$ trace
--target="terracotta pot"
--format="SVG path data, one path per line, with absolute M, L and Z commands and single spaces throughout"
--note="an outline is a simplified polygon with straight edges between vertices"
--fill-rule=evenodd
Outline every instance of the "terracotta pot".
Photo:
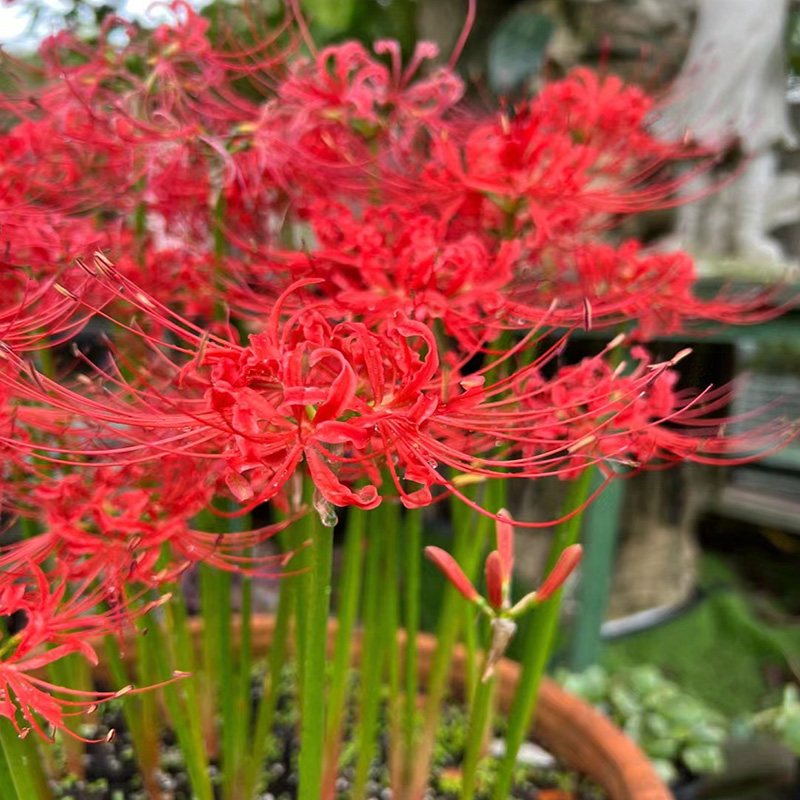
M 592 779 L 606 790 L 612 800 L 674 800 L 673 796 L 657 775 L 649 760 L 633 742 L 604 716 L 582 700 L 566 692 L 546 677 L 542 683 L 535 720 L 530 735 L 563 763 Z M 507 713 L 512 705 L 520 670 L 517 663 L 504 658 L 497 666 L 497 700 L 500 713 Z M 264 652 L 270 646 L 275 620 L 271 615 L 255 615 L 253 620 L 252 645 L 254 653 Z M 420 688 L 424 690 L 436 646 L 435 636 L 420 634 L 418 638 L 418 655 Z M 464 648 L 456 648 L 452 659 L 451 688 L 457 694 L 463 691 L 466 673 Z M 194 618 L 189 622 L 198 655 L 202 644 L 202 619 Z M 353 661 L 358 664 L 361 652 L 361 637 L 357 632 L 353 638 Z M 328 645 L 332 649 L 336 624 L 332 619 L 329 626 Z M 238 641 L 239 620 L 234 622 L 233 641 L 235 647 Z M 405 643 L 405 633 L 400 631 L 401 658 Z M 136 651 L 132 646 L 125 649 L 130 655 Z M 107 675 L 101 663 L 99 670 Z

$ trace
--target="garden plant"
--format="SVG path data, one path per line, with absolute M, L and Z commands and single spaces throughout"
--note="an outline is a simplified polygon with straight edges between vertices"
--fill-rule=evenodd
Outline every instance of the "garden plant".
M 455 68 L 470 24 L 450 55 L 423 41 L 408 55 L 392 40 L 316 47 L 297 7 L 278 28 L 266 31 L 253 7 L 243 29 L 216 29 L 182 1 L 171 4 L 174 21 L 149 32 L 111 16 L 93 43 L 62 33 L 45 41 L 35 64 L 3 62 L 8 79 L 0 101 L 0 427 L 4 537 L 0 555 L 0 783 L 3 800 L 45 800 L 59 767 L 47 742 L 57 737 L 69 770 L 80 772 L 85 741 L 112 736 L 86 727 L 104 704 L 121 701 L 147 797 L 157 798 L 161 731 L 173 730 L 197 799 L 252 800 L 260 795 L 285 664 L 298 702 L 297 798 L 365 797 L 371 761 L 385 741 L 393 798 L 424 798 L 453 649 L 461 641 L 467 650 L 467 728 L 460 796 L 507 798 L 556 631 L 564 582 L 580 561 L 580 515 L 608 482 L 680 462 L 735 463 L 783 445 L 797 430 L 789 420 L 727 427 L 730 387 L 679 388 L 676 366 L 686 351 L 655 363 L 644 343 L 695 325 L 755 323 L 778 312 L 764 293 L 699 299 L 690 256 L 655 252 L 619 233 L 627 217 L 675 204 L 680 186 L 717 157 L 683 141 L 662 142 L 648 130 L 658 106 L 642 90 L 586 68 L 495 106 L 467 91 Z M 493 714 L 494 669 L 522 617 L 529 617 L 518 695 L 505 729 L 505 753 L 488 780 L 481 766 Z M 437 612 L 437 645 L 420 705 L 417 650 L 424 554 L 449 580 Z M 557 477 L 566 485 L 563 516 L 546 522 L 512 519 L 505 508 L 508 484 Z M 523 595 L 512 584 L 515 531 L 555 524 L 555 535 L 540 588 Z M 253 607 L 264 584 L 279 591 L 268 652 L 258 652 Z M 568 337 L 589 329 L 600 339 L 599 352 L 575 364 L 562 359 Z M 436 515 L 453 531 L 447 548 L 423 547 L 425 525 Z M 346 791 L 337 779 L 346 734 L 356 753 Z M 114 685 L 96 683 L 91 668 L 102 660 Z M 344 538 L 333 586 L 334 532 Z M 363 666 L 351 682 L 354 641 Z

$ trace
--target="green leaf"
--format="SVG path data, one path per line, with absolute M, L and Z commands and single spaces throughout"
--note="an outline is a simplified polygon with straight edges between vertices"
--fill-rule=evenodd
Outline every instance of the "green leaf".
M 657 739 L 666 739 L 673 733 L 668 719 L 658 713 L 649 712 L 645 716 L 645 726 L 648 734 Z
M 527 9 L 522 9 L 511 13 L 502 20 L 490 37 L 488 52 L 488 77 L 490 85 L 495 92 L 508 92 L 518 87 L 539 70 L 544 59 L 547 45 L 555 28 L 553 20 L 547 15 Z
M 651 759 L 656 759 L 667 760 L 673 762 L 677 760 L 678 752 L 678 746 L 676 741 L 671 739 L 655 739 L 645 738 L 639 743 Z
M 644 724 L 643 719 L 640 715 L 636 714 L 627 717 L 622 728 L 626 735 L 637 743 L 642 741 L 643 728 Z
M 634 691 L 639 694 L 646 697 L 657 691 L 662 691 L 666 688 L 671 688 L 669 684 L 657 668 L 651 665 L 642 665 L 631 670 L 628 679 Z
M 670 760 L 657 759 L 653 759 L 652 764 L 658 775 L 664 783 L 670 784 L 678 778 L 678 771 L 674 764 Z
M 572 673 L 562 672 L 559 676 L 559 680 L 567 691 L 579 696 L 588 702 L 597 705 L 603 703 L 607 698 L 609 687 L 609 678 L 604 669 L 598 665 L 594 665 L 579 673 Z
M 713 745 L 700 745 L 684 749 L 682 756 L 682 760 L 687 767 L 693 772 L 697 774 L 721 772 L 725 766 L 725 759 L 721 748 Z
M 610 699 L 616 712 L 620 714 L 623 718 L 627 718 L 640 715 L 643 709 L 639 697 L 624 686 L 618 684 L 612 687 L 609 693 Z
M 724 724 L 711 722 L 707 720 L 703 720 L 692 727 L 690 734 L 693 741 L 698 743 L 720 745 L 724 743 L 728 737 L 728 732 Z

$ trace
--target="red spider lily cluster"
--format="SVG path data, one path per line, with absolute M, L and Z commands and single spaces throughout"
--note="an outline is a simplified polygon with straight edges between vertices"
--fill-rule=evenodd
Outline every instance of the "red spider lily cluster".
M 60 729 L 67 713 L 108 697 L 48 699 L 59 690 L 34 672 L 71 651 L 93 658 L 85 640 L 129 625 L 196 562 L 250 574 L 278 574 L 287 559 L 253 553 L 286 523 L 225 534 L 196 529 L 200 511 L 225 519 L 271 501 L 291 516 L 302 513 L 302 474 L 309 476 L 327 522 L 338 505 L 373 509 L 389 499 L 415 509 L 474 480 L 571 476 L 596 463 L 611 477 L 616 465 L 744 459 L 792 434 L 782 422 L 728 438 L 722 430 L 726 393 L 676 391 L 675 359 L 654 365 L 641 347 L 625 365 L 626 344 L 702 321 L 754 323 L 771 313 L 763 296 L 696 298 L 692 263 L 684 254 L 653 254 L 632 240 L 611 245 L 598 240 L 628 215 L 676 202 L 677 163 L 703 155 L 649 134 L 653 103 L 641 90 L 581 69 L 530 98 L 494 111 L 477 108 L 453 68 L 436 66 L 437 48 L 421 43 L 406 65 L 395 42 L 345 43 L 306 55 L 293 26 L 212 45 L 208 21 L 177 1 L 174 22 L 149 33 L 110 17 L 94 45 L 61 34 L 44 43 L 41 69 L 0 99 L 4 128 L 0 140 L 0 431 L 3 508 L 23 534 L 0 550 L 2 613 L 23 619 L 0 643 L 0 714 L 41 732 L 36 715 Z M 609 346 L 577 366 L 555 367 L 569 330 L 609 327 Z M 508 593 L 491 577 L 490 607 L 505 614 Z M 511 566 L 501 547 L 498 573 L 507 588 Z M 112 44 L 121 28 L 128 44 Z

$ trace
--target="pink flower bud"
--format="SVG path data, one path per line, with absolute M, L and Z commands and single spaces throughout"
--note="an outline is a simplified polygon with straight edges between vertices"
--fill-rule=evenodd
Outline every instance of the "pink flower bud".
M 562 552 L 556 564 L 539 589 L 536 593 L 537 602 L 541 603 L 545 601 L 560 588 L 579 563 L 582 555 L 582 546 L 577 544 L 568 547 Z
M 498 551 L 494 550 L 488 556 L 485 563 L 485 576 L 487 591 L 487 596 L 490 604 L 496 610 L 501 610 L 503 605 L 503 585 L 501 557 Z
M 496 528 L 497 550 L 499 557 L 501 569 L 502 582 L 505 584 L 509 582 L 512 574 L 514 557 L 513 552 L 514 527 L 512 517 L 506 509 L 500 509 L 497 515 L 503 519 L 496 521 Z
M 424 553 L 437 567 L 457 590 L 470 602 L 476 602 L 480 599 L 480 595 L 452 556 L 447 552 L 435 546 L 427 546 Z

